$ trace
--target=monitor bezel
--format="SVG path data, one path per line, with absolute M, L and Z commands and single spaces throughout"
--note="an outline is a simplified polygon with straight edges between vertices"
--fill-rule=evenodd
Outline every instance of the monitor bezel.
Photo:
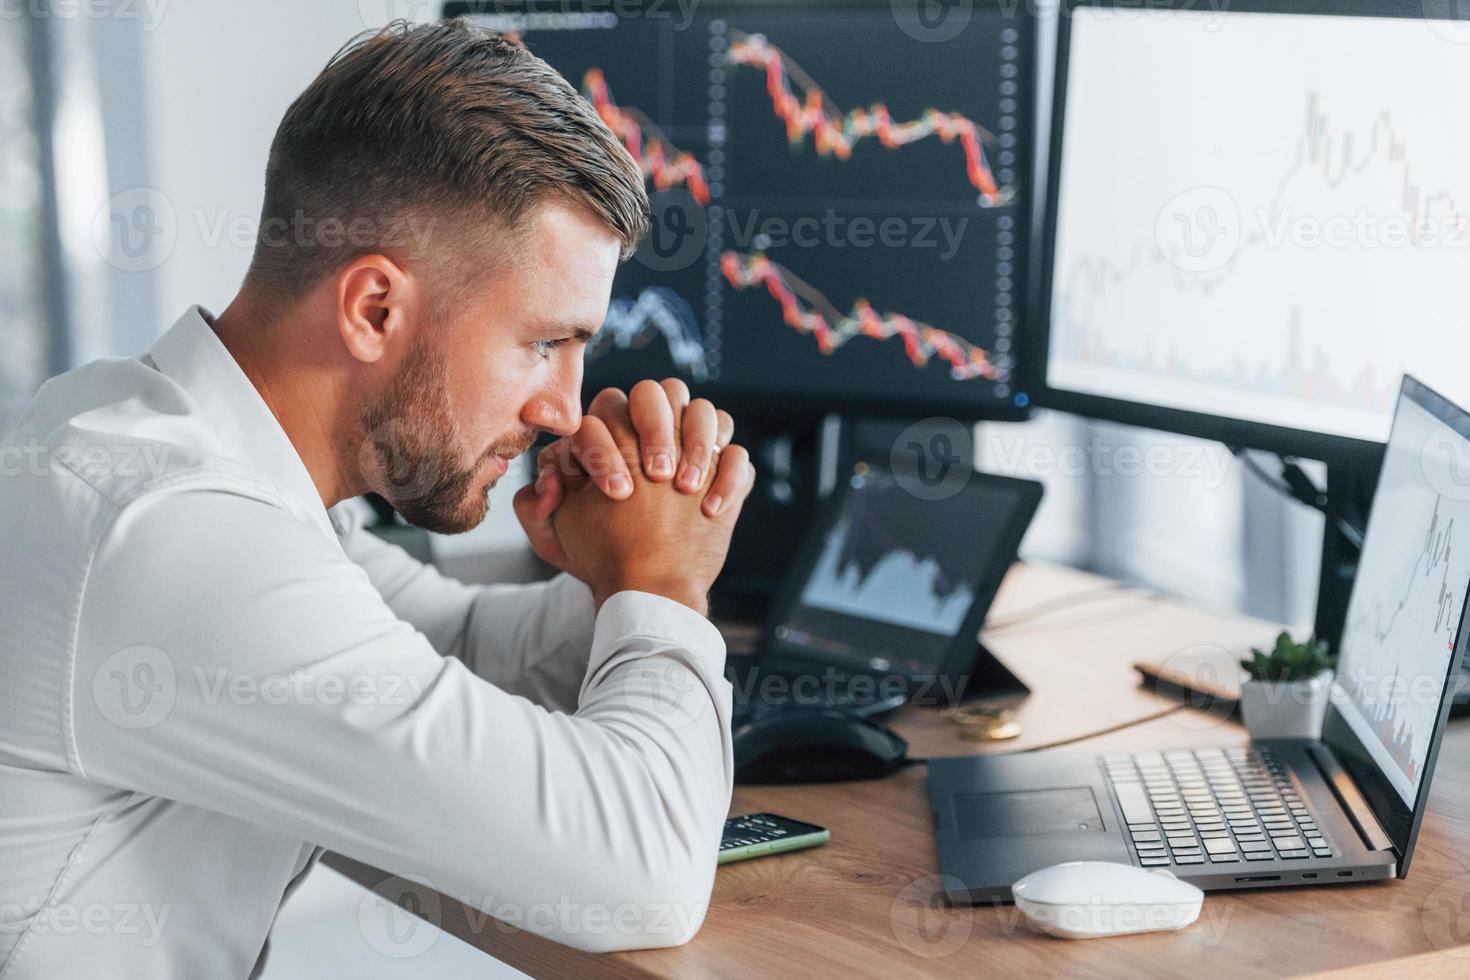
M 1437 715 L 1427 749 L 1423 773 L 1412 805 L 1405 804 L 1398 792 L 1379 768 L 1342 713 L 1335 697 L 1329 704 L 1320 739 L 1347 772 L 1390 839 L 1398 856 L 1397 871 L 1399 878 L 1406 874 L 1413 847 L 1427 805 L 1430 785 L 1454 695 L 1454 677 L 1470 645 L 1470 601 L 1464 601 L 1462 606 Z M 1405 377 L 1395 406 L 1401 406 L 1406 400 L 1417 405 L 1470 441 L 1470 414 L 1410 375 Z M 1366 534 L 1373 534 L 1373 517 L 1371 513 Z M 1354 590 L 1360 587 L 1361 577 L 1354 580 Z M 1383 506 L 1381 494 L 1377 506 Z
M 1006 487 L 1020 492 L 1014 509 L 1000 525 L 988 524 L 997 539 L 996 559 L 977 583 L 974 600 L 933 673 L 890 671 L 892 676 L 904 676 L 912 690 L 928 689 L 939 694 L 963 691 L 976 656 L 979 634 L 1004 578 L 1017 559 L 1020 544 L 1044 496 L 1044 486 L 1037 480 L 973 471 L 957 493 L 970 493 L 988 487 Z M 848 470 L 803 535 L 796 555 L 764 623 L 762 646 L 758 653 L 762 667 L 781 673 L 803 673 L 830 667 L 848 674 L 878 673 L 843 657 L 825 655 L 819 651 L 781 648 L 772 641 L 777 627 L 789 619 L 801 603 L 801 597 L 810 574 L 820 558 L 828 532 L 841 517 L 845 501 L 853 491 L 847 479 Z M 851 468 L 867 467 L 893 477 L 889 469 L 877 461 L 857 460 Z
M 1035 405 L 1097 419 L 1177 433 L 1240 447 L 1320 460 L 1370 472 L 1381 458 L 1386 443 L 1297 428 L 1052 387 L 1049 370 L 1057 222 L 1060 204 L 1060 180 L 1066 141 L 1066 103 L 1071 45 L 1071 15 L 1080 8 L 1116 8 L 1131 16 L 1164 16 L 1169 11 L 1189 12 L 1204 9 L 1198 0 L 1149 0 L 1142 7 L 1134 0 L 1063 0 L 1058 20 L 1047 164 L 1042 209 L 1041 253 L 1034 278 L 1038 287 L 1032 294 L 1034 313 L 1027 318 Z M 1389 0 L 1232 0 L 1226 8 L 1215 11 L 1222 16 L 1243 13 L 1418 19 L 1426 16 L 1421 6 L 1408 9 Z M 1435 19 L 1470 20 L 1468 14 Z
M 796 417 L 833 412 L 874 416 L 907 417 L 941 414 L 963 421 L 1023 421 L 1031 416 L 1040 375 L 1026 316 L 1031 285 L 1029 274 L 1034 245 L 1032 225 L 1043 194 L 1036 152 L 1037 121 L 1038 21 L 1034 4 L 1017 4 L 1012 0 L 974 0 L 970 8 L 1008 14 L 1021 32 L 1020 104 L 1016 169 L 1024 181 L 1015 205 L 1015 263 L 1019 271 L 1013 291 L 1012 377 L 1010 397 L 1000 398 L 988 393 L 977 400 L 938 394 L 934 397 L 895 396 L 880 390 L 861 390 L 857 383 L 844 395 L 810 394 L 794 387 L 764 390 L 723 385 L 719 382 L 697 383 L 684 378 L 694 397 L 705 397 L 723 405 L 767 405 L 775 398 Z M 705 0 L 697 6 L 700 16 L 722 10 L 891 9 L 893 0 Z M 446 0 L 440 13 L 443 19 L 478 13 L 509 14 L 523 8 L 545 7 L 557 11 L 576 9 L 579 0 Z M 590 401 L 597 391 L 609 386 L 627 388 L 645 377 L 635 372 L 592 370 L 589 364 L 586 377 L 596 384 L 586 386 L 583 398 Z M 617 6 L 609 0 L 582 0 L 589 9 L 616 13 Z M 642 7 L 656 0 L 627 0 L 627 6 Z M 667 10 L 673 0 L 659 0 Z

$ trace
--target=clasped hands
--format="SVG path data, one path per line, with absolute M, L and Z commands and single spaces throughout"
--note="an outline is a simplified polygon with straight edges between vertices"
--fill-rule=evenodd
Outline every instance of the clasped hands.
M 687 386 L 678 379 L 639 382 L 628 394 L 609 387 L 595 396 L 577 432 L 545 447 L 537 457 L 538 479 L 515 494 L 514 509 L 538 557 L 584 581 L 592 590 L 598 607 L 614 593 L 631 589 L 667 596 L 707 615 L 707 593 L 724 562 L 733 525 L 754 482 L 754 469 L 744 448 L 732 444 L 733 418 L 704 398 L 691 400 Z

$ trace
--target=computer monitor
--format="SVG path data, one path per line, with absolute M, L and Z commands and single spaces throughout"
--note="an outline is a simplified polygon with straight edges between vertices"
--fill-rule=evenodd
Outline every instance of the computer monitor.
M 1470 138 L 1456 94 L 1470 88 L 1470 24 L 1449 0 L 1407 4 L 1345 0 L 1232 0 L 1229 6 L 1068 0 L 1060 18 L 1051 161 L 1039 317 L 1047 326 L 1042 403 L 1080 414 L 1191 434 L 1238 445 L 1334 461 L 1377 458 L 1387 438 L 1400 377 L 1410 371 L 1460 402 L 1470 402 L 1470 226 Z
M 778 406 L 782 411 L 1021 418 L 1030 400 L 1017 322 L 1024 295 L 1033 129 L 1034 20 L 1021 5 L 994 0 L 929 10 L 918 3 L 775 0 L 700 2 L 490 2 L 445 4 L 444 14 L 516 34 L 585 94 L 644 168 L 652 201 L 654 227 L 640 249 L 617 273 L 610 316 L 588 353 L 586 390 L 673 375 L 726 404 Z

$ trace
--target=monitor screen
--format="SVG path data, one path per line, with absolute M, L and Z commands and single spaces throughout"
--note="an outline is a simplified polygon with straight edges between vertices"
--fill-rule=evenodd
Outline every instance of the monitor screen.
M 772 398 L 833 410 L 944 411 L 972 418 L 1018 417 L 1030 401 L 1018 369 L 1017 320 L 1024 289 L 1034 35 L 1030 16 L 1005 3 L 965 5 L 966 16 L 919 20 L 885 2 L 527 3 L 492 0 L 472 21 L 516 34 L 586 96 L 643 167 L 651 195 L 651 233 L 617 275 L 609 317 L 588 352 L 586 390 L 675 374 L 700 393 L 746 402 Z M 450 3 L 446 16 L 478 6 Z
M 1333 703 L 1372 761 L 1407 807 L 1414 807 L 1455 656 L 1455 647 L 1470 578 L 1470 442 L 1463 412 L 1431 412 L 1432 401 L 1405 396 L 1399 400 L 1340 644 Z
M 792 601 L 778 612 L 769 632 L 773 654 L 839 663 L 856 670 L 928 677 L 940 671 L 968 623 L 970 652 L 978 625 L 976 603 L 989 603 L 1039 498 L 1039 487 L 1031 481 L 976 475 L 954 494 L 914 493 L 890 472 L 860 462 L 833 498 L 818 531 L 821 539 L 792 573 L 803 580 Z
M 1239 433 L 1267 424 L 1309 436 L 1259 446 L 1310 455 L 1321 445 L 1379 446 L 1387 439 L 1400 378 L 1408 371 L 1462 403 L 1470 399 L 1470 246 L 1465 207 L 1470 198 L 1470 133 L 1454 93 L 1470 87 L 1468 22 L 1427 20 L 1418 3 L 1400 17 L 1346 16 L 1341 11 L 1395 10 L 1390 4 L 1282 2 L 1270 6 L 1340 13 L 1255 12 L 1260 3 L 1141 11 L 1086 5 L 1069 11 L 1058 61 L 1059 128 L 1048 251 L 1046 391 L 1060 407 L 1228 440 L 1214 420 L 1233 420 Z

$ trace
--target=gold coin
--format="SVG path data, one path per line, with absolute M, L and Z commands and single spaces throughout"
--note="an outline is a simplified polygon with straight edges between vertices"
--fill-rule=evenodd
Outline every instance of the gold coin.
M 963 738 L 980 741 L 1002 741 L 1016 738 L 1023 732 L 1019 723 L 1012 720 L 1008 720 L 985 727 L 975 726 L 966 726 L 961 728 L 959 733 Z
M 1010 713 L 1008 709 L 996 706 L 973 705 L 950 709 L 945 716 L 953 723 L 963 726 L 988 726 L 1010 719 Z

